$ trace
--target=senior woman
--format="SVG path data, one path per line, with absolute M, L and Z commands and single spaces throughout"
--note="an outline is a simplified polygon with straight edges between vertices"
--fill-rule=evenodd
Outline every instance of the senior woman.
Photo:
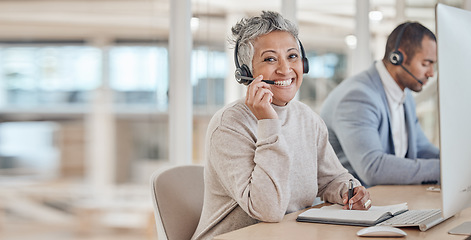
M 214 115 L 208 127 L 205 147 L 206 155 L 204 204 L 199 224 L 192 239 L 211 239 L 215 236 L 259 222 L 280 222 L 286 214 L 312 206 L 315 199 L 318 195 L 325 201 L 347 205 L 347 182 L 354 177 L 343 168 L 329 143 L 327 129 L 321 118 L 306 105 L 293 99 L 301 85 L 307 65 L 301 43 L 298 39 L 298 31 L 296 26 L 275 12 L 264 11 L 260 16 L 242 19 L 232 29 L 236 63 L 241 62 L 243 70 L 242 78 L 249 80 L 253 72 L 254 80 L 248 85 L 245 98 L 225 106 Z M 353 209 L 368 209 L 369 192 L 355 179 L 354 195 L 349 203 Z M 241 78 L 238 70 L 235 78 Z

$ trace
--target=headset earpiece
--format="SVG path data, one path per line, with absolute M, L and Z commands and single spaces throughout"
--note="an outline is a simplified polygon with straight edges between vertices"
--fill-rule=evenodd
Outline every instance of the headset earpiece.
M 302 56 L 303 69 L 303 73 L 305 74 L 309 72 L 309 63 L 305 53 L 303 45 L 302 45 L 301 41 L 298 40 L 299 43 Z
M 409 22 L 405 24 L 404 25 L 401 29 L 396 39 L 395 47 L 394 51 L 391 52 L 389 56 L 389 61 L 394 65 L 402 65 L 404 58 L 403 54 L 399 51 L 400 42 L 405 31 L 409 24 L 412 24 Z
M 401 65 L 403 61 L 403 55 L 398 49 L 397 51 L 393 51 L 389 56 L 389 61 L 394 65 Z
M 249 68 L 246 64 L 243 64 L 241 67 L 238 61 L 238 55 L 239 39 L 236 43 L 234 51 L 234 60 L 236 68 L 235 73 L 235 77 L 238 83 L 246 85 L 250 84 L 251 81 L 246 79 L 243 79 L 243 77 L 248 77 L 252 78 L 252 75 Z
M 309 72 L 309 66 L 308 59 L 304 57 L 302 58 L 303 64 L 303 73 L 305 73 L 305 74 Z
M 246 79 L 242 79 L 245 77 L 249 77 L 252 78 L 252 76 L 249 70 L 247 65 L 244 64 L 240 67 L 236 67 L 235 73 L 235 77 L 238 83 L 239 82 L 241 84 L 247 85 L 251 83 L 251 81 Z
M 253 78 L 253 77 L 248 66 L 244 64 L 243 65 L 237 68 L 236 69 L 236 74 L 237 76 L 237 73 L 241 75 L 238 76 L 247 77 Z M 244 81 L 248 81 L 246 80 L 241 80 Z

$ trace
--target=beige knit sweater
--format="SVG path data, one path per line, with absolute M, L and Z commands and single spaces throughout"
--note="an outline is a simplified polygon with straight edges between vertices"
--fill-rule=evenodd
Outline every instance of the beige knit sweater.
M 219 110 L 213 117 L 208 127 L 206 138 L 206 155 L 204 204 L 199 224 L 192 239 L 211 239 L 217 235 L 241 228 L 261 221 L 268 222 L 280 222 L 285 214 L 303 209 L 312 205 L 316 196 L 321 196 L 324 201 L 342 203 L 342 193 L 347 191 L 346 182 L 353 177 L 343 168 L 328 141 L 327 129 L 322 119 L 306 105 L 294 100 L 283 107 L 272 105 L 280 118 L 274 119 L 257 120 L 242 99 Z

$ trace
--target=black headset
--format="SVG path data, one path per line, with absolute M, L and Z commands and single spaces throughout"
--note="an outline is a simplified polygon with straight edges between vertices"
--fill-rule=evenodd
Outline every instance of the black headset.
M 238 60 L 238 51 L 239 43 L 240 39 L 236 42 L 234 52 L 234 60 L 236 68 L 235 73 L 235 77 L 237 81 L 241 84 L 247 85 L 251 83 L 253 79 L 253 76 L 249 68 L 245 63 L 241 67 Z M 308 60 L 306 57 L 304 49 L 302 43 L 298 40 L 299 43 L 302 56 L 303 69 L 303 73 L 308 73 L 309 69 L 309 65 Z
M 389 61 L 394 65 L 401 65 L 404 59 L 404 57 L 402 53 L 398 50 L 402 36 L 404 33 L 406 29 L 411 23 L 412 22 L 409 22 L 405 24 L 404 25 L 401 29 L 396 39 L 395 47 L 394 51 L 390 53 L 389 57 Z

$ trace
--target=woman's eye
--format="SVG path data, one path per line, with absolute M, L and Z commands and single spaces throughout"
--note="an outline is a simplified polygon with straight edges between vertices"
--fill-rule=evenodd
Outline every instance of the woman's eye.
M 298 56 L 298 54 L 290 54 L 289 57 L 289 58 L 293 59 L 291 58 L 297 58 Z
M 276 59 L 272 57 L 268 57 L 263 60 L 266 62 L 274 62 Z

